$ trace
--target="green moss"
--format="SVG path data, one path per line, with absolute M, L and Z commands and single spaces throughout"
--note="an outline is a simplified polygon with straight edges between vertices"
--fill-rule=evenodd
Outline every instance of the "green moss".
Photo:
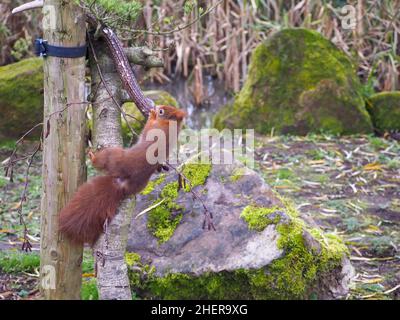
M 161 278 L 153 278 L 147 285 L 147 289 L 156 297 L 161 297 L 164 299 L 225 299 L 251 299 L 251 293 L 247 290 L 249 287 L 248 276 L 243 272 L 222 272 L 217 274 L 211 273 L 206 273 L 199 277 L 179 273 L 171 274 Z
M 283 198 L 279 197 L 283 203 L 285 211 L 291 218 L 289 222 L 277 225 L 277 230 L 280 235 L 277 246 L 285 252 L 283 257 L 272 262 L 265 277 L 265 282 L 276 289 L 278 294 L 278 298 L 288 299 L 293 298 L 306 298 L 310 293 L 309 289 L 315 284 L 321 274 L 332 271 L 337 267 L 339 267 L 344 254 L 348 254 L 348 250 L 341 240 L 337 236 L 331 235 L 324 235 L 322 231 L 316 228 L 310 229 L 305 225 L 304 221 L 299 218 L 296 210 L 291 202 Z M 320 250 L 317 253 L 314 248 L 308 246 L 305 242 L 305 232 L 307 232 L 312 236 Z
M 178 213 L 184 209 L 179 205 L 175 204 L 178 197 L 178 182 L 176 181 L 166 184 L 162 189 L 159 198 L 152 203 L 152 205 L 158 204 L 162 201 L 163 202 L 150 211 L 148 215 L 147 226 L 154 236 L 158 238 L 160 244 L 169 240 L 182 219 L 182 214 Z M 193 187 L 199 186 L 204 184 L 211 171 L 211 164 L 185 164 L 182 170 L 183 174 L 190 180 Z M 146 195 L 151 193 L 157 185 L 161 184 L 165 180 L 165 176 L 153 181 L 154 183 L 147 186 L 142 194 Z M 191 187 L 187 183 L 182 190 L 189 192 Z
M 154 189 L 154 188 L 162 183 L 165 179 L 165 174 L 160 174 L 155 180 L 151 180 L 147 185 L 145 189 L 140 193 L 143 195 L 147 195 L 151 193 Z
M 125 257 L 126 261 L 128 259 L 127 263 L 128 267 L 128 275 L 131 287 L 136 297 L 136 293 L 139 292 L 139 293 L 146 289 L 147 285 L 149 281 L 154 278 L 155 268 L 147 264 L 142 263 L 141 257 L 138 253 L 133 252 L 129 253 L 126 253 Z
M 182 218 L 181 214 L 177 215 L 176 217 L 172 219 L 171 215 L 169 210 L 158 210 L 160 211 L 154 210 L 157 214 L 156 222 L 150 220 L 148 225 L 150 229 L 154 229 L 154 235 L 159 239 L 159 243 L 167 242 L 171 237 Z
M 370 113 L 375 128 L 382 132 L 386 131 L 395 130 L 400 130 L 400 90 L 395 92 L 382 92 L 374 95 L 369 98 L 367 102 L 367 109 Z
M 165 91 L 154 90 L 150 90 L 145 92 L 145 96 L 151 99 L 155 102 L 156 105 L 167 105 L 177 107 L 179 107 L 178 104 L 177 100 L 169 93 Z
M 126 253 L 125 254 L 125 261 L 127 265 L 128 266 L 132 266 L 136 264 L 141 261 L 141 256 L 137 253 L 132 252 L 128 252 Z
M 29 58 L 16 63 L 0 67 L 0 109 L 2 113 L 0 119 L 0 138 L 18 138 L 35 125 L 43 121 L 43 76 L 42 59 L 36 58 Z M 40 128 L 33 132 L 29 137 L 40 137 Z
M 172 273 L 162 277 L 153 276 L 140 284 L 143 294 L 152 297 L 167 299 L 291 299 L 318 298 L 318 293 L 312 289 L 318 288 L 318 281 L 321 276 L 334 270 L 340 266 L 343 256 L 349 252 L 341 239 L 334 235 L 324 234 L 320 229 L 307 227 L 305 223 L 298 217 L 298 213 L 290 201 L 280 198 L 282 205 L 282 210 L 289 216 L 289 221 L 272 221 L 267 218 L 280 207 L 266 208 L 258 208 L 249 206 L 244 209 L 241 216 L 248 222 L 250 227 L 260 231 L 270 223 L 276 223 L 279 236 L 278 247 L 284 251 L 283 257 L 274 261 L 265 268 L 247 270 L 241 269 L 230 272 L 206 273 L 200 276 L 178 273 Z M 308 233 L 315 243 L 311 247 L 305 240 L 305 233 Z
M 34 272 L 40 265 L 40 258 L 38 254 L 33 252 L 29 253 L 13 250 L 0 251 L 0 270 L 7 273 L 30 272 Z
M 280 219 L 279 214 L 272 218 L 270 216 L 280 208 L 276 206 L 269 208 L 263 208 L 251 206 L 246 206 L 243 210 L 240 216 L 242 218 L 245 220 L 249 227 L 249 229 L 260 231 L 264 230 L 267 225 L 272 224 L 277 224 Z
M 237 182 L 245 173 L 245 169 L 243 168 L 236 168 L 232 173 L 232 175 L 230 177 L 230 181 L 233 182 Z
M 148 215 L 147 226 L 151 231 L 153 235 L 159 239 L 159 243 L 166 242 L 173 234 L 177 226 L 182 218 L 182 214 L 174 215 L 174 213 L 178 212 L 183 208 L 175 203 L 175 201 L 178 196 L 178 182 L 173 182 L 166 185 L 162 190 L 160 195 L 160 199 L 156 200 L 153 204 L 159 203 L 160 201 L 164 201 L 155 208 L 150 211 Z
M 202 185 L 204 184 L 211 171 L 213 165 L 209 164 L 186 164 L 183 168 L 182 172 L 191 182 L 191 184 L 193 188 L 197 186 Z M 184 188 L 185 191 L 188 192 L 190 191 L 190 187 L 187 183 Z
M 263 134 L 269 134 L 273 129 L 275 133 L 304 135 L 310 132 L 325 132 L 347 134 L 372 131 L 371 121 L 366 111 L 361 93 L 361 85 L 356 75 L 354 66 L 347 56 L 317 32 L 304 29 L 286 29 L 277 33 L 261 44 L 253 51 L 247 79 L 241 91 L 237 96 L 233 105 L 224 107 L 216 116 L 214 120 L 214 126 L 220 129 L 224 127 L 233 128 L 241 128 L 250 127 Z

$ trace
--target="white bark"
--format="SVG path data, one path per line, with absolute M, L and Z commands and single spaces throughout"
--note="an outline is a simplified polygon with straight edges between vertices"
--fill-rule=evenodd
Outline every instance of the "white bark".
M 96 262 L 97 278 L 97 283 L 100 299 L 107 300 L 131 300 L 131 293 L 127 271 L 127 267 L 124 258 L 132 213 L 134 209 L 135 203 L 134 196 L 123 201 L 115 217 L 108 225 L 107 234 L 103 234 L 99 239 L 93 248 Z M 93 129 L 94 147 L 101 147 L 122 146 L 121 125 L 121 114 L 119 109 L 110 97 L 101 79 L 92 54 L 90 60 L 92 78 L 93 106 Z M 94 42 L 97 57 L 105 80 L 108 88 L 119 104 L 121 102 L 119 88 L 122 87 L 118 75 L 115 71 L 115 67 L 107 54 L 104 42 Z

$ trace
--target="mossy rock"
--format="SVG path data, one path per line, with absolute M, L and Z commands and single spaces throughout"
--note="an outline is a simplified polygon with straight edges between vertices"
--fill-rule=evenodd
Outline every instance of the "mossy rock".
M 396 130 L 400 130 L 400 91 L 393 92 L 382 92 L 374 95 L 369 98 L 367 102 L 367 109 L 371 116 L 374 127 L 379 131 L 383 132 L 387 131 Z
M 0 123 L 0 139 L 9 138 L 18 138 L 35 125 L 43 121 L 43 61 L 39 58 L 29 58 L 16 63 L 0 67 L 0 108 L 1 112 Z M 28 138 L 36 138 L 40 136 L 40 129 L 36 129 Z
M 214 118 L 214 126 L 220 129 L 224 127 L 233 128 L 254 128 L 258 133 L 269 134 L 273 129 L 276 134 L 293 134 L 304 135 L 310 132 L 326 132 L 337 134 L 367 133 L 372 131 L 371 121 L 361 94 L 361 86 L 353 65 L 346 55 L 316 31 L 300 29 L 286 29 L 276 33 L 264 42 L 257 46 L 252 55 L 247 79 L 232 105 L 225 106 Z
M 175 202 L 179 195 L 178 184 L 177 180 L 172 182 L 165 184 L 160 192 L 160 195 L 158 199 L 154 201 L 153 205 L 158 205 L 148 213 L 147 226 L 153 235 L 157 238 L 159 243 L 162 243 L 168 241 L 175 231 L 182 218 L 182 214 L 181 213 L 184 208 Z M 181 172 L 192 182 L 190 186 L 187 184 L 182 187 L 185 192 L 189 192 L 191 187 L 193 188 L 204 184 L 210 173 L 211 168 L 211 164 L 185 164 Z M 152 193 L 155 189 L 158 186 L 165 181 L 165 174 L 160 174 L 160 176 L 156 179 L 151 180 L 145 189 L 141 193 L 141 195 L 147 195 Z
M 127 114 L 129 114 L 128 119 L 129 124 L 135 132 L 139 134 L 142 130 L 145 123 L 145 119 L 136 106 L 133 102 L 129 102 L 122 105 Z M 159 90 L 149 90 L 144 92 L 145 97 L 150 98 L 154 101 L 156 105 L 168 105 L 178 107 L 178 104 L 176 100 L 172 95 L 165 91 Z M 132 139 L 132 134 L 130 129 L 126 122 L 122 120 L 122 131 L 124 144 L 128 144 Z M 135 138 L 132 140 L 135 141 Z
M 348 294 L 348 286 L 354 271 L 348 258 L 348 249 L 337 235 L 323 233 L 310 219 L 303 219 L 290 202 L 275 193 L 256 172 L 237 163 L 232 165 L 191 164 L 183 169 L 185 174 L 194 184 L 193 189 L 213 214 L 216 231 L 203 229 L 204 206 L 184 187 L 179 190 L 175 172 L 163 174 L 162 178 L 154 177 L 150 188 L 137 196 L 137 202 L 128 242 L 130 269 L 129 273 L 132 289 L 140 298 L 184 299 L 330 299 Z M 137 214 L 151 206 L 152 210 L 137 218 Z M 240 179 L 231 179 L 240 171 Z

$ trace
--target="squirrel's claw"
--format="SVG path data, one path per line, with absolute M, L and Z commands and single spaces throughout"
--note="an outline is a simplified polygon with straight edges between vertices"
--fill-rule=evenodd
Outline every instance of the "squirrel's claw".
M 89 159 L 90 157 L 91 162 L 94 162 L 95 157 L 94 153 L 90 150 L 88 153 Z
M 161 164 L 157 167 L 157 171 L 160 172 L 164 171 L 162 170 L 166 171 L 169 171 L 169 167 L 165 165 Z

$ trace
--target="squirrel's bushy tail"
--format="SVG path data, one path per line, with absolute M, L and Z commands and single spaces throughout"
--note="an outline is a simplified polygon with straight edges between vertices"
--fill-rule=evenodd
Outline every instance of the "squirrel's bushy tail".
M 66 206 L 61 210 L 59 218 L 59 230 L 69 239 L 75 243 L 88 243 L 93 246 L 103 231 L 104 223 L 107 217 L 109 221 L 113 218 L 120 203 L 125 197 L 123 189 L 118 184 L 112 176 L 99 176 L 93 178 L 86 183 L 80 186 Z

